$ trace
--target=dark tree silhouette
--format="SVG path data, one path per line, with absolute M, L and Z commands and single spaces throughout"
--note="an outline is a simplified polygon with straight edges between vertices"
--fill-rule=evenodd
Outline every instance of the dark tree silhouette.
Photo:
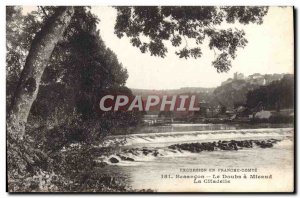
M 25 64 L 20 76 L 18 84 L 13 97 L 12 98 L 11 106 L 8 113 L 7 120 L 7 130 L 9 134 L 18 137 L 23 137 L 25 130 L 25 126 L 32 104 L 35 100 L 38 92 L 41 79 L 50 57 L 54 48 L 59 41 L 62 37 L 65 30 L 69 24 L 72 17 L 74 13 L 73 7 L 58 7 L 55 12 L 46 22 L 39 32 L 35 36 L 31 44 L 31 46 L 25 62 Z
M 201 46 L 204 40 L 208 38 L 209 48 L 214 50 L 218 55 L 216 59 L 211 63 L 219 72 L 227 72 L 231 66 L 231 60 L 235 58 L 237 49 L 245 47 L 247 43 L 245 36 L 245 32 L 242 30 L 228 28 L 222 30 L 221 23 L 238 23 L 246 25 L 250 23 L 262 24 L 263 18 L 267 13 L 269 7 L 244 7 L 240 6 L 220 7 L 205 6 L 201 7 L 189 6 L 182 6 L 178 7 L 174 6 L 162 7 L 155 6 L 149 7 L 137 6 L 139 7 L 116 7 L 118 12 L 117 21 L 115 25 L 115 32 L 120 39 L 125 35 L 130 38 L 132 45 L 140 49 L 141 53 L 149 52 L 154 56 L 165 57 L 168 50 L 166 46 L 167 41 L 170 41 L 171 45 L 179 49 L 175 53 L 181 58 L 200 58 L 202 54 Z M 189 46 L 187 41 L 193 40 L 193 45 Z
M 254 91 L 249 91 L 247 95 L 247 106 L 251 108 L 253 108 L 257 106 L 257 105 L 261 103 L 265 109 L 274 110 L 280 111 L 280 109 L 287 108 L 294 108 L 294 76 L 290 74 L 286 74 L 281 80 L 275 81 L 274 81 L 268 85 L 259 87 L 259 88 L 252 90 Z

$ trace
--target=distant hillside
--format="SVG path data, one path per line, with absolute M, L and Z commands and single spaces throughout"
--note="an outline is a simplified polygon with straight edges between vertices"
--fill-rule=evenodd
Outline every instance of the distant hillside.
M 261 74 L 257 73 L 250 75 L 246 77 L 240 73 L 235 73 L 233 77 L 226 80 L 219 86 L 215 88 L 191 87 L 185 87 L 177 89 L 161 90 L 139 89 L 131 89 L 134 95 L 147 96 L 152 94 L 157 95 L 168 95 L 191 94 L 195 94 L 199 96 L 200 101 L 204 101 L 208 103 L 213 106 L 222 105 L 229 107 L 233 107 L 237 103 L 242 104 L 246 104 L 246 97 L 248 92 L 258 88 L 263 85 L 267 85 L 274 81 L 281 80 L 285 74 Z
M 220 86 L 215 89 L 212 95 L 212 100 L 209 102 L 213 105 L 223 105 L 227 107 L 233 107 L 235 103 L 236 104 L 244 104 L 246 101 L 246 96 L 248 92 L 257 88 L 261 85 L 257 84 L 252 84 L 244 80 L 233 80 L 233 81 Z
M 185 87 L 183 88 L 177 89 L 163 90 L 137 89 L 131 89 L 133 94 L 135 95 L 139 95 L 140 96 L 145 97 L 149 95 L 156 95 L 161 96 L 166 95 L 170 96 L 174 95 L 178 95 L 183 94 L 190 95 L 192 94 L 198 96 L 198 99 L 201 101 L 211 101 L 212 99 L 212 94 L 215 88 L 211 88 L 193 87 Z
M 175 95 L 187 93 L 203 93 L 212 94 L 215 88 L 211 88 L 193 87 L 182 87 L 184 88 L 176 89 L 159 90 L 143 89 L 131 89 L 134 95 L 138 95 L 145 96 L 152 94 L 161 95 Z
M 228 79 L 227 81 L 223 82 L 221 86 L 217 87 L 214 91 L 212 95 L 212 100 L 209 102 L 213 105 L 217 105 L 219 104 L 224 105 L 228 107 L 233 107 L 235 103 L 236 104 L 245 104 L 246 102 L 246 97 L 248 92 L 258 88 L 261 86 L 265 86 L 275 81 L 278 81 L 282 79 L 285 74 L 267 74 L 263 75 L 258 73 L 253 74 L 246 77 L 239 73 L 235 73 L 233 79 Z
M 265 86 L 260 86 L 259 88 L 252 91 L 248 92 L 247 97 L 247 106 L 251 108 L 257 107 L 256 106 L 260 103 L 261 103 L 265 109 L 272 110 L 289 109 L 293 109 L 294 107 L 294 75 L 288 74 L 281 79 L 282 80 L 275 81 Z

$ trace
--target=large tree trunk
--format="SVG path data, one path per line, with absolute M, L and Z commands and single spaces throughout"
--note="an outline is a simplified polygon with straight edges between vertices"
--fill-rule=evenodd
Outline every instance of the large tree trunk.
M 11 106 L 8 112 L 7 121 L 7 132 L 14 137 L 22 138 L 24 134 L 25 130 L 25 126 L 32 104 L 36 98 L 39 88 L 41 78 L 46 67 L 49 59 L 53 51 L 55 46 L 62 37 L 64 32 L 69 24 L 74 13 L 74 7 L 58 7 L 53 16 L 48 19 L 45 24 L 41 29 L 41 31 L 37 33 L 32 43 L 22 72 L 19 81 L 15 94 L 12 100 Z

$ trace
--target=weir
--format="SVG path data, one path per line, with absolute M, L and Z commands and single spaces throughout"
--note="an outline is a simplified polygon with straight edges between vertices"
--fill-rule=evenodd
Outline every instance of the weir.
M 137 134 L 121 135 L 111 136 L 107 137 L 106 142 L 108 144 L 115 142 L 123 142 L 123 145 L 130 146 L 146 145 L 170 144 L 178 142 L 208 141 L 228 140 L 233 139 L 237 140 L 250 139 L 256 138 L 275 137 L 281 139 L 286 136 L 293 136 L 293 128 L 262 128 L 260 129 L 246 129 L 230 130 L 198 131 L 192 131 L 172 132 L 150 133 Z

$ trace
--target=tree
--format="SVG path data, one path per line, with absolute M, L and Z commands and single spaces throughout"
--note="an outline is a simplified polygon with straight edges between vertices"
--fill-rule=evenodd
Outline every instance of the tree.
M 237 49 L 246 47 L 247 42 L 244 31 L 230 28 L 226 29 L 222 29 L 221 23 L 239 23 L 245 25 L 251 23 L 262 24 L 263 18 L 267 13 L 269 7 L 253 7 L 249 6 L 245 7 L 239 6 L 221 7 L 203 6 L 205 7 L 185 6 L 178 7 L 174 6 L 160 7 L 154 6 L 148 7 L 139 6 L 137 7 L 116 7 L 118 12 L 117 21 L 115 25 L 115 32 L 120 39 L 125 35 L 130 38 L 132 45 L 140 49 L 141 53 L 149 52 L 154 56 L 165 57 L 168 50 L 166 46 L 166 41 L 170 41 L 172 46 L 179 48 L 175 53 L 181 58 L 201 58 L 202 52 L 200 47 L 203 43 L 205 38 L 209 40 L 208 44 L 210 49 L 217 50 L 218 56 L 212 63 L 218 72 L 227 72 L 231 66 L 231 59 L 235 59 Z M 189 45 L 188 41 L 193 41 L 193 45 Z
M 12 99 L 11 106 L 8 113 L 7 122 L 7 132 L 15 137 L 22 137 L 25 131 L 25 124 L 27 120 L 31 107 L 37 95 L 42 75 L 46 67 L 48 61 L 51 55 L 54 48 L 58 42 L 62 37 L 65 30 L 69 24 L 73 14 L 75 13 L 73 7 L 58 7 L 53 15 L 49 18 L 45 24 L 37 34 L 32 42 L 29 52 L 26 59 L 24 67 L 20 76 L 18 85 L 15 93 Z
M 113 88 L 117 90 L 122 89 L 129 90 L 124 86 L 128 76 L 127 72 L 118 60 L 116 55 L 107 47 L 101 38 L 96 26 L 99 19 L 90 12 L 90 8 L 86 7 L 75 7 L 73 16 L 69 25 L 66 29 L 62 40 L 57 43 L 52 53 L 41 79 L 39 91 L 35 100 L 32 105 L 28 119 L 29 125 L 28 131 L 38 127 L 46 127 L 48 129 L 62 125 L 66 126 L 71 125 L 75 122 L 94 122 L 98 128 L 105 124 L 105 117 L 99 115 L 99 100 L 102 93 L 107 92 Z M 45 22 L 39 19 L 52 14 L 56 11 L 54 7 L 43 7 L 43 11 L 39 9 L 27 15 L 21 15 L 21 7 L 10 7 L 8 17 L 12 19 L 11 15 L 18 16 L 18 20 L 8 20 L 7 23 L 10 38 L 7 38 L 9 44 L 7 60 L 8 68 L 8 76 L 7 81 L 9 84 L 7 98 L 11 98 L 11 92 L 17 83 L 16 78 L 21 75 L 19 69 L 24 62 L 33 37 L 39 27 Z M 133 118 L 139 120 L 137 112 L 124 113 L 123 118 L 118 121 L 111 114 L 107 119 L 114 118 L 110 122 L 110 126 L 121 125 L 126 126 L 127 124 L 132 126 L 130 119 Z M 14 49 L 21 49 L 17 57 L 10 55 L 16 53 Z M 97 130 L 99 134 L 104 130 Z M 16 24 L 20 27 L 15 29 Z M 110 131 L 108 127 L 105 131 Z M 26 35 L 23 34 L 26 29 Z M 35 137 L 36 135 L 29 133 Z
M 39 30 L 43 23 L 40 16 L 39 18 L 36 13 L 31 13 L 27 15 L 22 15 L 22 7 L 16 6 L 7 6 L 6 13 L 6 47 L 7 51 L 6 60 L 6 83 L 7 109 L 10 107 L 11 99 L 17 86 L 20 75 L 24 64 L 32 41 L 34 36 Z
M 66 104 L 61 107 L 65 107 L 69 104 L 75 104 L 72 108 L 75 108 L 81 118 L 85 120 L 95 118 L 96 113 L 99 108 L 99 94 L 105 90 L 113 87 L 124 86 L 128 77 L 127 71 L 118 60 L 116 55 L 107 47 L 101 38 L 99 32 L 96 28 L 97 23 L 99 20 L 96 16 L 91 13 L 89 7 L 75 7 L 75 12 L 69 25 L 65 32 L 64 40 L 62 42 L 58 43 L 53 52 L 49 62 L 49 67 L 46 68 L 42 79 L 44 90 L 48 88 L 57 86 L 60 87 L 60 92 L 73 92 L 68 97 L 64 98 Z M 38 95 L 37 99 L 43 99 L 46 103 L 47 99 L 47 95 Z

